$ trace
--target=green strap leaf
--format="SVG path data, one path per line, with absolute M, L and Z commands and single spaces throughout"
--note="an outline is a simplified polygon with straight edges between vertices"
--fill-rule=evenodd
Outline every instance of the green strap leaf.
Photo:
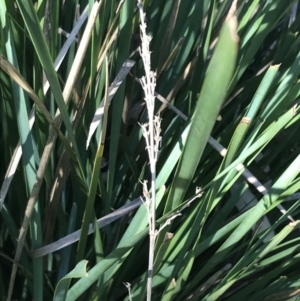
M 191 181 L 199 162 L 213 127 L 222 104 L 226 95 L 227 89 L 232 77 L 236 61 L 238 46 L 238 38 L 236 30 L 237 24 L 235 18 L 231 18 L 224 23 L 216 48 L 210 62 L 201 92 L 192 118 L 189 120 L 190 128 L 189 134 L 178 166 L 174 178 L 168 198 L 165 213 L 176 206 L 182 201 Z
M 82 260 L 77 264 L 73 270 L 60 280 L 55 290 L 53 301 L 62 301 L 66 300 L 67 293 L 70 285 L 71 280 L 74 278 L 80 278 L 87 277 L 88 275 L 86 269 L 86 268 L 88 261 L 86 260 Z

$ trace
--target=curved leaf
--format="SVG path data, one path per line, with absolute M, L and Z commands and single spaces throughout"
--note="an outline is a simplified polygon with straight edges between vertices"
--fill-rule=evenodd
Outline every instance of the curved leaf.
M 62 301 L 66 300 L 67 293 L 70 285 L 71 280 L 74 278 L 80 278 L 87 277 L 88 275 L 86 269 L 86 268 L 88 261 L 86 260 L 82 260 L 77 264 L 73 270 L 60 280 L 55 290 L 53 301 Z

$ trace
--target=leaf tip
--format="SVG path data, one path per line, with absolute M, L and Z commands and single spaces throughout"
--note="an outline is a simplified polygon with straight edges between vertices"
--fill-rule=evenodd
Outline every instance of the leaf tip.
M 237 44 L 239 41 L 239 37 L 237 31 L 238 25 L 237 16 L 236 18 L 237 4 L 237 0 L 234 0 L 233 2 L 226 18 L 226 23 L 228 24 L 232 37 L 232 38 Z

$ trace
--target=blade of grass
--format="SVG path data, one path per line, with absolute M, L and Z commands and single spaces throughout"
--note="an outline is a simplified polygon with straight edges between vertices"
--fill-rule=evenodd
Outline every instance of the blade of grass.
M 109 100 L 108 91 L 109 87 L 108 80 L 108 60 L 107 57 L 105 61 L 106 79 L 105 92 L 103 108 L 103 116 L 101 132 L 97 152 L 95 158 L 92 175 L 91 182 L 89 189 L 83 220 L 77 252 L 77 261 L 80 261 L 84 256 L 85 249 L 86 245 L 89 223 L 91 222 L 94 208 L 94 202 L 97 190 L 98 180 L 104 150 L 106 134 L 108 113 Z
M 54 295 L 53 301 L 65 301 L 66 299 L 68 290 L 71 282 L 73 278 L 78 278 L 87 277 L 89 276 L 86 270 L 86 268 L 88 261 L 86 260 L 81 260 L 76 266 L 73 270 L 60 280 L 55 290 Z
M 188 188 L 190 182 L 200 159 L 205 146 L 226 93 L 228 82 L 229 84 L 234 67 L 237 49 L 237 43 L 238 39 L 234 27 L 234 21 L 229 20 L 226 24 L 223 29 L 217 46 L 208 68 L 207 75 L 193 116 L 190 120 L 191 126 L 186 144 L 174 177 L 165 210 L 165 212 L 177 206 L 182 200 Z M 200 138 L 201 145 L 194 145 L 194 141 L 199 141 Z M 226 56 L 226 66 L 225 68 L 223 55 Z M 217 84 L 220 89 L 213 89 Z M 196 154 L 194 150 L 195 146 L 198 150 Z
M 175 4 L 174 1 L 172 4 L 171 13 L 169 17 L 169 21 L 168 24 L 166 28 L 165 35 L 163 39 L 164 41 L 162 48 L 160 52 L 160 56 L 158 61 L 157 74 L 157 78 L 159 78 L 160 73 L 165 69 L 164 66 L 166 64 L 165 61 L 167 61 L 168 54 L 171 42 L 171 38 L 175 27 L 180 4 L 181 0 L 175 0 Z
M 58 271 L 58 275 L 57 277 L 58 281 L 62 279 L 67 273 L 69 269 L 71 254 L 71 245 L 60 252 L 61 264 Z M 77 207 L 75 203 L 74 203 L 71 210 L 69 220 L 67 233 L 69 234 L 73 232 L 74 230 L 76 219 L 76 215 Z
M 122 112 L 124 103 L 125 85 L 123 84 L 118 90 L 115 96 L 115 99 L 113 103 L 112 114 L 112 119 L 113 121 L 111 129 L 111 135 L 109 154 L 109 158 L 107 186 L 107 191 L 108 197 L 111 201 L 113 189 L 116 167 L 118 145 L 119 145 L 120 130 L 122 121 Z M 118 43 L 119 48 L 117 53 L 116 66 L 117 70 L 119 70 L 124 62 L 129 56 L 130 44 L 132 27 L 131 26 L 133 18 L 134 12 L 134 8 L 135 0 L 126 0 L 123 5 L 120 12 L 120 33 Z
M 122 67 L 114 80 L 110 86 L 108 92 L 108 106 L 109 106 L 118 89 L 123 82 L 133 66 L 134 66 L 135 62 L 130 60 L 126 60 L 123 64 Z M 86 148 L 88 148 L 91 139 L 93 134 L 97 128 L 99 124 L 100 123 L 104 113 L 104 104 L 105 100 L 103 99 L 100 104 L 95 113 L 94 117 L 90 126 L 87 140 L 86 144 Z

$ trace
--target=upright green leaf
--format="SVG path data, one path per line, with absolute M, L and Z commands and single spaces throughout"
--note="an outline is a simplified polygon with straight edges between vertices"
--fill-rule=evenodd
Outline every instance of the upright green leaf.
M 216 47 L 212 56 L 196 107 L 193 115 L 188 121 L 190 128 L 186 143 L 174 176 L 168 198 L 165 210 L 167 212 L 178 205 L 182 201 L 194 175 L 202 154 L 207 142 L 220 109 L 223 102 L 234 70 L 238 47 L 237 24 L 236 19 L 233 17 L 226 21 L 223 27 Z

